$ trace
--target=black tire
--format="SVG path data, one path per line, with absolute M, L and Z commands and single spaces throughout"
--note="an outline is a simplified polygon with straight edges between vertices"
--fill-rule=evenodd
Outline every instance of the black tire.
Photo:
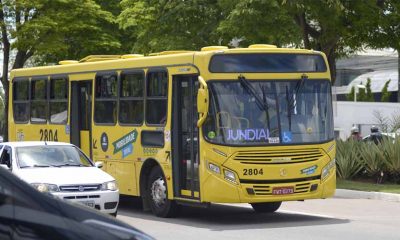
M 117 217 L 117 211 L 118 213 L 117 209 L 114 213 L 110 213 L 111 216 L 116 217 Z
M 253 203 L 251 204 L 255 212 L 260 213 L 272 213 L 278 210 L 281 205 L 282 202 L 267 202 L 265 203 Z
M 164 175 L 159 167 L 156 167 L 152 169 L 148 179 L 148 182 L 146 190 L 148 195 L 148 199 L 151 210 L 156 216 L 166 218 L 175 217 L 177 214 L 178 208 L 175 202 L 168 199 L 168 191 L 166 181 Z

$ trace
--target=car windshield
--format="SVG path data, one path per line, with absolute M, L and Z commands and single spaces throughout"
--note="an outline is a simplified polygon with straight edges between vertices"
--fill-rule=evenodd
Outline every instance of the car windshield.
M 16 152 L 17 160 L 20 168 L 37 167 L 58 167 L 81 166 L 93 166 L 90 160 L 80 151 L 76 147 L 67 145 L 63 146 L 49 145 L 43 146 L 31 146 L 17 147 Z
M 248 80 L 241 77 L 237 81 L 214 81 L 209 83 L 210 95 L 210 106 L 208 116 L 204 125 L 203 130 L 206 140 L 217 144 L 236 145 L 295 144 L 327 141 L 333 139 L 333 126 L 330 82 L 326 80 L 310 80 L 306 79 L 296 80 L 262 81 Z

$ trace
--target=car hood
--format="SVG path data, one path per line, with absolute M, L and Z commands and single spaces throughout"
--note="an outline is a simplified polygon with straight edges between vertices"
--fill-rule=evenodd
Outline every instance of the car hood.
M 96 167 L 50 167 L 48 168 L 33 168 L 19 169 L 16 175 L 25 181 L 29 183 L 45 183 L 61 185 L 82 184 L 100 184 L 105 182 L 115 180 L 110 175 L 100 169 Z

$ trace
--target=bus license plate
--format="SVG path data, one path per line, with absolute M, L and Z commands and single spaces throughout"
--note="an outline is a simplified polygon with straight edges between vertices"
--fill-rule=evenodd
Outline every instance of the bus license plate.
M 94 201 L 79 201 L 79 203 L 80 203 L 91 208 L 94 208 L 95 206 L 95 205 Z
M 294 192 L 294 187 L 276 187 L 272 189 L 272 194 L 275 195 L 282 195 L 293 194 Z

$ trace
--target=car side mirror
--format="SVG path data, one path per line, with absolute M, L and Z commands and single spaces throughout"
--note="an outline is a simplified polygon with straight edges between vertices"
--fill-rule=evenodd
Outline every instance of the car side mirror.
M 103 166 L 103 162 L 99 161 L 97 162 L 95 162 L 95 166 L 98 168 L 102 168 Z
M 8 166 L 7 164 L 0 164 L 0 167 L 5 168 L 3 169 L 11 170 Z

